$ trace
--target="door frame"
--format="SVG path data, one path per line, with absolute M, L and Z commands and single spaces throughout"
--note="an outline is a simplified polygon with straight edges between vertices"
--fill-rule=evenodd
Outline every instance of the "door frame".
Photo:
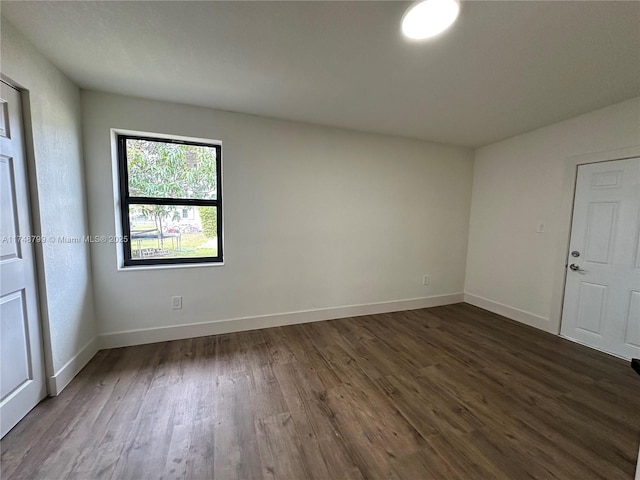
M 27 192 L 29 203 L 30 226 L 32 235 L 42 237 L 37 184 L 35 153 L 32 124 L 30 93 L 28 89 L 1 72 L 0 73 L 0 80 L 20 93 L 22 112 L 22 121 L 25 155 L 25 168 L 27 176 Z M 48 307 L 45 294 L 46 290 L 43 247 L 41 243 L 35 242 L 34 246 L 35 287 L 38 321 L 40 327 L 42 344 L 41 348 L 43 355 L 44 364 L 45 386 L 48 397 L 53 395 L 50 379 L 54 374 L 51 336 L 48 319 Z
M 578 166 L 583 165 L 628 159 L 640 157 L 640 144 L 619 149 L 576 155 L 565 158 L 564 164 L 563 197 L 560 207 L 561 217 L 560 230 L 558 234 L 559 239 L 555 255 L 555 267 L 553 275 L 553 288 L 550 320 L 552 331 L 559 335 L 562 321 L 567 272 L 566 265 L 569 253 L 573 216 L 573 211 L 577 182 Z

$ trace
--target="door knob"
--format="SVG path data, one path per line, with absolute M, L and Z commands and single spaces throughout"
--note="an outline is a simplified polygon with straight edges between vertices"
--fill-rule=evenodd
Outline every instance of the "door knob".
M 586 272 L 586 270 L 582 269 L 577 265 L 576 264 L 572 264 L 569 266 L 570 270 L 578 272 Z

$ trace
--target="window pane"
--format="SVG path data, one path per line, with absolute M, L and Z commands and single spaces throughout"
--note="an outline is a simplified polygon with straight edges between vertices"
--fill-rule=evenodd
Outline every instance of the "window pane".
M 133 196 L 144 197 L 207 199 L 216 199 L 216 189 L 217 185 L 216 164 L 216 147 L 188 145 L 136 139 L 126 139 L 129 195 Z
M 170 205 L 129 205 L 129 217 L 131 233 L 130 240 L 131 256 L 133 260 L 145 259 L 204 257 L 215 257 L 218 253 L 217 224 L 217 207 Z

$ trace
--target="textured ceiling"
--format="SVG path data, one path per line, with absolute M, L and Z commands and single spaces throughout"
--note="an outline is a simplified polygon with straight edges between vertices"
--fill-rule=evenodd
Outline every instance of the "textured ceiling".
M 469 146 L 479 146 L 640 95 L 640 2 L 547 2 L 529 1 L 464 2 L 459 20 L 451 30 L 434 39 L 420 43 L 404 41 L 399 32 L 399 21 L 409 3 L 373 1 L 291 2 L 118 2 L 2 1 L 0 12 L 78 85 L 85 88 L 335 126 Z

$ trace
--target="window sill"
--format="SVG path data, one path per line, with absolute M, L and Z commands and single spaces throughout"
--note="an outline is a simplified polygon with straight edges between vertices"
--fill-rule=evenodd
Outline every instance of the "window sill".
M 190 263 L 169 264 L 149 265 L 129 266 L 125 266 L 119 265 L 117 270 L 121 272 L 139 271 L 146 270 L 155 270 L 176 269 L 191 268 L 214 267 L 220 267 L 226 264 L 223 262 L 209 262 L 205 263 L 196 263 L 188 264 Z

